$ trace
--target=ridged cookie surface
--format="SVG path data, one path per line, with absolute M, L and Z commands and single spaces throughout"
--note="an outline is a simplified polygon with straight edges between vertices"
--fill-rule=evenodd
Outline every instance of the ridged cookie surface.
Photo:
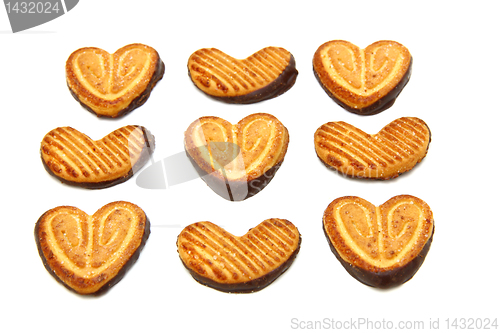
M 59 127 L 46 134 L 41 143 L 41 156 L 44 167 L 50 174 L 67 184 L 93 189 L 106 188 L 126 181 L 147 162 L 155 147 L 154 138 L 145 127 L 128 125 L 118 129 L 99 140 L 95 141 L 77 130 L 70 127 Z
M 313 59 L 313 69 L 317 79 L 327 94 L 342 107 L 351 112 L 363 115 L 376 114 L 390 107 L 409 80 L 411 73 L 412 57 L 408 49 L 399 43 L 392 41 L 378 41 L 362 49 L 349 42 L 341 40 L 334 40 L 325 43 L 318 48 Z
M 394 178 L 405 172 L 410 170 L 425 157 L 431 140 L 431 134 L 429 128 L 423 120 L 413 117 L 403 117 L 393 121 L 373 136 L 345 122 L 330 122 L 323 125 L 315 132 L 314 139 L 316 152 L 319 158 L 328 166 L 349 177 L 379 179 L 387 179 Z
M 273 218 L 264 221 L 247 232 L 244 236 L 238 237 L 231 234 L 211 222 L 200 222 L 189 225 L 178 236 L 177 245 L 180 258 L 195 280 L 202 284 L 224 292 L 246 293 L 261 290 L 270 284 L 290 266 L 295 258 L 300 248 L 301 238 L 299 231 L 290 221 Z
M 78 208 L 69 206 L 60 206 L 49 210 L 40 217 L 35 226 L 35 239 L 40 256 L 46 269 L 59 281 L 71 290 L 81 294 L 93 294 L 102 293 L 118 282 L 137 259 L 148 238 L 150 231 L 149 221 L 141 208 L 129 202 L 120 201 L 107 204 L 92 215 L 88 215 Z
M 100 117 L 107 117 L 114 118 L 122 116 L 145 103 L 156 84 L 164 75 L 164 65 L 157 51 L 151 47 L 141 44 L 131 44 L 121 48 L 112 54 L 96 47 L 87 47 L 76 50 L 71 54 L 66 63 L 66 76 L 67 84 L 74 98 L 81 103 L 83 107 Z
M 194 84 L 203 92 L 216 99 L 229 103 L 237 103 L 244 104 L 253 103 L 276 97 L 284 93 L 294 85 L 298 72 L 295 67 L 295 61 L 293 55 L 285 49 L 278 47 L 266 47 L 243 60 L 236 59 L 214 48 L 204 48 L 193 53 L 188 60 L 188 66 L 189 74 Z
M 429 250 L 434 231 L 433 213 L 424 201 L 416 197 L 408 195 L 400 195 L 390 199 L 378 207 L 363 199 L 352 196 L 342 197 L 335 200 L 325 210 L 323 218 L 323 229 L 332 250 L 344 267 L 354 278 L 367 285 L 379 288 L 390 288 L 401 284 L 411 279 L 421 266 Z
M 265 187 L 271 180 L 283 161 L 288 148 L 289 138 L 287 129 L 276 117 L 265 113 L 258 113 L 247 116 L 234 125 L 221 118 L 215 117 L 202 117 L 192 123 L 185 132 L 185 151 L 196 166 L 200 175 L 210 186 L 215 192 L 227 199 L 234 201 L 243 200 L 257 193 Z

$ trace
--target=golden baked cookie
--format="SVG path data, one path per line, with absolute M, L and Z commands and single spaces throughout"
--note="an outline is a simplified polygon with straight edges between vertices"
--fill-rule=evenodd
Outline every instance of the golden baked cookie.
M 46 134 L 42 140 L 40 149 L 42 162 L 48 173 L 67 184 L 92 189 L 106 188 L 126 181 L 147 162 L 155 147 L 154 138 L 147 129 L 141 126 L 133 126 L 129 125 L 118 129 L 99 140 L 95 141 L 91 139 L 86 135 L 70 127 L 59 127 Z
M 216 117 L 202 117 L 192 123 L 185 132 L 185 150 L 202 178 L 216 193 L 229 200 L 234 201 L 244 200 L 254 195 L 263 189 L 272 179 L 284 160 L 289 141 L 289 136 L 286 127 L 275 117 L 269 114 L 259 113 L 247 116 L 234 125 L 223 119 Z
M 334 40 L 325 43 L 318 48 L 314 55 L 313 62 L 313 69 L 316 77 L 327 94 L 342 107 L 351 112 L 363 115 L 369 115 L 378 113 L 392 106 L 396 99 L 410 79 L 412 64 L 412 57 L 408 49 L 399 43 L 385 40 L 376 42 L 363 49 L 347 41 L 339 40 Z
M 120 281 L 126 272 L 138 258 L 150 234 L 150 223 L 143 210 L 134 204 L 122 201 L 117 201 L 105 205 L 92 215 L 88 215 L 77 207 L 61 206 L 49 210 L 40 217 L 36 224 L 34 233 L 39 254 L 47 271 L 55 278 L 69 289 L 81 294 L 101 294 Z
M 116 118 L 124 115 L 144 104 L 149 97 L 152 90 L 164 74 L 164 65 L 157 51 L 151 47 L 141 44 L 131 44 L 121 48 L 112 54 L 96 47 L 87 47 L 76 50 L 71 54 L 66 63 L 66 76 L 67 84 L 73 97 L 85 108 L 100 117 Z
M 318 128 L 314 136 L 315 147 L 318 157 L 328 166 L 347 176 L 357 178 L 388 179 L 397 177 L 401 174 L 410 170 L 425 157 L 431 140 L 431 133 L 425 122 L 418 118 L 412 117 L 402 117 L 391 122 L 375 135 L 370 135 L 355 127 L 342 121 L 327 123 Z
M 267 47 L 242 60 L 236 59 L 214 48 L 204 48 L 193 53 L 188 60 L 188 71 L 193 83 L 206 94 L 218 100 L 229 103 L 248 104 L 276 97 L 284 93 L 294 85 L 298 72 L 295 67 L 295 61 L 293 55 L 285 49 L 278 47 Z
M 348 272 L 359 281 L 370 286 L 380 288 L 390 288 L 404 283 L 413 277 L 422 264 L 430 248 L 434 231 L 434 225 L 433 214 L 428 205 L 420 199 L 409 195 L 400 195 L 390 199 L 378 208 L 367 201 L 358 197 L 349 196 L 336 199 L 325 210 L 323 218 L 323 228 L 327 239 L 334 254 Z
M 211 222 L 200 222 L 189 225 L 179 234 L 177 241 L 178 252 L 181 260 L 196 281 L 202 284 L 224 292 L 247 293 L 261 290 L 270 284 L 290 267 L 300 249 L 301 237 L 297 228 L 288 220 L 272 218 L 264 221 L 247 232 L 244 236 L 238 237 L 231 234 Z

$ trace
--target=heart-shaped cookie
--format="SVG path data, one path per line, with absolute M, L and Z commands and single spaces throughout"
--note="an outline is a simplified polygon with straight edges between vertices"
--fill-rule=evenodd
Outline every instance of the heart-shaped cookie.
M 247 116 L 234 125 L 223 119 L 216 117 L 202 117 L 192 123 L 185 133 L 185 150 L 202 178 L 216 193 L 229 200 L 236 201 L 243 200 L 254 195 L 264 188 L 271 180 L 283 161 L 288 147 L 289 138 L 287 129 L 277 118 L 269 114 L 259 113 Z
M 433 214 L 428 205 L 420 199 L 409 195 L 400 195 L 392 198 L 377 208 L 367 201 L 358 197 L 342 197 L 335 200 L 325 210 L 323 218 L 323 228 L 327 239 L 333 252 L 344 267 L 354 278 L 367 285 L 379 288 L 389 288 L 402 284 L 412 278 L 422 264 L 429 250 L 432 241 L 434 230 Z
M 231 234 L 211 222 L 200 222 L 189 225 L 179 234 L 177 241 L 178 252 L 181 260 L 196 281 L 202 284 L 224 292 L 245 293 L 261 290 L 270 284 L 290 267 L 300 249 L 301 237 L 297 228 L 288 220 L 272 218 L 264 221 L 247 232 L 244 236 L 238 237 Z
M 126 181 L 147 162 L 155 147 L 154 138 L 147 129 L 141 126 L 130 126 L 117 129 L 100 140 L 94 141 L 84 134 L 70 127 L 59 127 L 46 134 L 41 143 L 41 159 L 46 170 L 64 183 L 86 188 L 97 189 L 109 187 Z
M 157 51 L 151 47 L 141 44 L 131 44 L 121 48 L 112 54 L 96 47 L 87 47 L 76 50 L 71 54 L 66 63 L 66 76 L 67 84 L 73 96 L 85 108 L 100 117 L 109 117 L 114 118 L 122 116 L 145 103 L 156 84 L 164 75 L 164 65 Z
M 418 118 L 412 117 L 402 117 L 391 122 L 375 135 L 370 135 L 355 127 L 342 121 L 325 123 L 317 130 L 314 136 L 315 147 L 317 155 L 326 165 L 349 177 L 379 179 L 387 179 L 394 178 L 405 172 L 410 170 L 425 157 L 431 140 L 431 133 L 425 122 Z
M 320 84 L 329 96 L 342 107 L 351 112 L 363 115 L 376 114 L 390 107 L 410 79 L 412 63 L 412 57 L 408 49 L 399 43 L 392 41 L 379 41 L 370 45 L 363 50 L 350 42 L 339 40 L 334 40 L 325 43 L 318 48 L 313 59 L 313 67 L 315 75 Z
M 119 282 L 126 272 L 137 259 L 149 236 L 150 230 L 149 220 L 143 210 L 134 204 L 122 201 L 108 203 L 91 216 L 75 207 L 61 206 L 49 210 L 40 217 L 35 226 L 35 238 L 39 253 L 45 267 L 56 279 L 72 290 L 80 294 L 100 294 Z
M 218 100 L 229 103 L 249 104 L 276 97 L 284 93 L 294 85 L 298 72 L 295 67 L 295 61 L 293 55 L 285 49 L 278 47 L 266 47 L 243 60 L 236 59 L 214 48 L 204 48 L 193 53 L 188 60 L 188 71 L 193 83 L 202 91 L 208 95 Z

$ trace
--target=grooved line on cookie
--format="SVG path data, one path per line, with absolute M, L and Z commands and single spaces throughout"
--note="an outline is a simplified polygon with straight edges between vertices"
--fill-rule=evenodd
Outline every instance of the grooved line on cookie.
M 241 68 L 239 62 L 216 49 L 205 49 L 203 55 L 205 55 L 207 62 L 216 65 L 220 65 L 216 68 L 223 68 L 223 72 L 219 72 L 223 79 L 228 83 L 233 78 L 238 84 L 238 85 L 245 89 L 249 89 L 248 85 L 249 86 L 255 87 L 255 82 L 249 77 L 245 73 L 244 69 Z M 231 73 L 228 78 L 225 74 L 227 72 Z M 239 86 L 234 89 L 239 91 Z
M 212 229 L 212 233 L 209 233 L 208 237 L 212 237 L 218 241 L 225 249 L 220 253 L 230 258 L 234 258 L 234 263 L 241 273 L 248 278 L 252 278 L 250 274 L 247 270 L 241 268 L 246 267 L 256 275 L 265 270 L 261 261 L 257 259 L 256 254 L 248 249 L 239 237 L 233 235 L 221 228 L 217 227 Z
M 73 169 L 67 166 L 74 165 L 85 177 L 89 177 L 91 173 L 98 175 L 101 171 L 105 174 L 110 173 L 113 169 L 122 167 L 122 162 L 128 165 L 138 158 L 141 150 L 142 138 L 137 136 L 143 131 L 133 126 L 127 126 L 119 129 L 113 132 L 101 140 L 93 141 L 89 137 L 78 131 L 71 128 L 59 128 L 51 132 L 51 134 L 45 137 L 44 141 L 57 149 L 50 152 L 50 156 L 57 160 L 59 164 L 66 165 L 66 171 L 70 176 L 74 176 Z M 121 161 L 114 156 L 119 155 Z
M 221 89 L 226 90 L 230 85 L 236 93 L 241 89 L 248 90 L 253 90 L 266 84 L 271 81 L 275 80 L 288 65 L 288 61 L 282 51 L 270 47 L 259 51 L 246 59 L 238 60 L 231 57 L 216 49 L 203 49 L 194 53 L 199 57 L 193 57 L 193 61 L 202 67 L 191 68 L 209 79 L 219 83 Z M 255 89 L 249 89 L 250 86 Z
M 60 128 L 51 132 L 49 136 L 46 136 L 44 140 L 49 146 L 49 148 L 56 147 L 60 152 L 53 150 L 55 149 L 50 149 L 50 156 L 56 160 L 58 164 L 64 167 L 64 169 L 68 175 L 74 177 L 78 177 L 78 174 L 76 170 L 80 170 L 81 174 L 88 178 L 89 174 L 86 168 L 78 157 L 78 150 L 74 148 L 73 144 L 64 137 L 64 129 Z
M 338 149 L 344 151 L 346 155 L 350 157 L 349 159 L 355 160 L 359 163 L 360 158 L 365 166 L 375 165 L 375 160 L 379 166 L 380 165 L 385 167 L 388 163 L 392 164 L 394 161 L 381 153 L 378 146 L 375 144 L 369 148 L 363 146 L 361 136 L 354 134 L 354 128 L 350 128 L 344 123 L 329 123 L 322 126 L 320 129 L 328 135 L 319 135 L 329 142 L 335 144 Z M 370 142 L 367 147 L 371 144 Z
M 374 165 L 371 159 L 374 159 L 380 166 L 384 167 L 388 164 L 395 164 L 395 160 L 402 161 L 402 158 L 408 158 L 419 150 L 424 149 L 423 145 L 427 136 L 423 132 L 425 130 L 418 121 L 408 118 L 395 120 L 375 135 L 369 135 L 353 126 L 343 122 L 332 123 L 328 123 L 322 126 L 317 134 L 324 141 L 319 141 L 323 149 L 343 157 L 351 161 L 351 164 L 360 158 L 366 166 Z
M 93 163 L 85 163 L 91 170 L 97 174 L 99 174 L 99 169 L 101 169 L 103 173 L 108 173 L 114 166 L 105 154 L 99 149 L 95 141 L 92 140 L 82 133 L 76 130 L 67 128 L 69 132 L 64 130 L 60 131 L 68 136 L 68 141 L 73 145 L 82 150 L 90 153 L 89 158 Z M 78 144 L 83 141 L 83 144 Z
M 256 267 L 251 265 L 251 262 L 247 263 L 238 260 L 241 256 L 241 254 L 225 240 L 226 233 L 215 225 L 202 225 L 196 224 L 187 228 L 187 235 L 182 236 L 192 245 L 196 246 L 198 255 L 205 265 L 205 270 L 208 269 L 213 270 L 212 266 L 222 269 L 230 276 L 237 280 L 238 273 L 244 276 L 250 277 L 248 270 L 244 268 L 247 267 L 251 270 L 256 271 Z M 222 261 L 222 265 L 216 263 L 212 263 L 212 260 L 220 262 Z
M 66 137 L 66 148 L 72 152 L 74 157 L 73 162 L 78 165 L 83 175 L 87 177 L 90 176 L 89 171 L 96 174 L 99 174 L 99 167 L 104 173 L 108 173 L 110 170 L 106 169 L 101 161 L 104 161 L 104 158 L 100 159 L 94 152 L 99 150 L 94 149 L 98 146 L 82 133 L 76 130 L 68 128 L 68 131 L 61 129 L 61 137 Z M 108 164 L 109 169 L 113 169 L 115 167 L 111 164 Z M 87 156 L 83 152 L 91 152 L 87 159 Z M 80 140 L 84 140 L 85 144 L 81 144 Z M 105 162 L 110 162 L 107 158 Z
M 240 91 L 240 85 L 237 84 L 239 77 L 237 77 L 233 82 L 221 69 L 222 66 L 216 62 L 213 58 L 209 58 L 206 50 L 205 50 L 195 52 L 200 57 L 205 58 L 203 59 L 195 57 L 193 59 L 201 68 L 194 69 L 199 73 L 206 77 L 209 81 L 213 81 L 220 90 L 228 92 L 229 88 L 227 87 L 232 87 L 235 92 Z
M 284 244 L 293 244 L 293 240 L 291 240 L 270 223 L 263 223 L 248 232 L 247 235 L 240 237 L 235 237 L 224 230 L 214 225 L 202 225 L 203 233 L 193 228 L 188 228 L 190 236 L 196 238 L 198 247 L 202 247 L 204 252 L 210 252 L 203 260 L 207 268 L 213 269 L 214 264 L 207 264 L 207 260 L 210 260 L 215 255 L 217 260 L 225 259 L 222 267 L 234 280 L 239 277 L 233 273 L 244 275 L 247 279 L 252 279 L 252 275 L 257 275 L 266 272 L 266 265 L 270 268 L 274 267 L 282 260 L 278 259 L 287 255 L 282 251 L 292 252 Z M 206 246 L 210 247 L 211 251 L 206 251 Z M 245 267 L 252 271 L 253 274 L 250 273 Z M 196 223 L 196 228 L 201 228 Z M 230 264 L 225 264 L 226 259 Z M 192 242 L 196 239 L 190 238 Z M 222 268 L 218 264 L 217 268 Z M 200 251 L 196 252 L 200 255 Z
M 393 164 L 395 163 L 394 159 L 401 160 L 399 156 L 395 157 L 388 153 L 385 148 L 374 136 L 370 135 L 359 129 L 347 123 L 343 122 L 336 123 L 332 123 L 332 126 L 342 129 L 343 132 L 346 133 L 347 137 L 352 136 L 354 137 L 355 146 L 363 153 L 376 159 L 382 167 L 388 164 Z
M 87 156 L 81 152 L 86 148 L 78 142 L 78 138 L 81 138 L 78 131 L 71 128 L 63 129 L 65 128 L 60 128 L 53 132 L 54 138 L 56 140 L 61 151 L 58 155 L 60 160 L 64 160 L 65 164 L 69 164 L 75 166 L 77 170 L 78 168 L 84 177 L 89 177 L 93 173 L 99 174 L 98 168 L 102 166 L 97 163 L 97 167 L 91 162 L 92 156 L 87 157 Z M 72 170 L 67 168 L 67 173 L 71 176 L 75 176 L 72 172 Z M 103 172 L 107 172 L 107 168 L 102 168 Z
M 422 149 L 425 137 L 421 130 L 415 121 L 408 118 L 398 119 L 385 127 L 378 133 L 377 137 L 381 139 L 388 144 L 389 147 L 405 158 L 406 158 L 415 153 L 414 150 L 418 150 Z M 410 132 L 409 128 L 413 128 Z

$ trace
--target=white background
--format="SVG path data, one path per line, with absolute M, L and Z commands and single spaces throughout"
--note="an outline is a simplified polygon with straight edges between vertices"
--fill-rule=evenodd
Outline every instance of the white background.
M 494 1 L 409 1 L 250 1 L 246 2 L 220 1 L 112 1 L 82 0 L 74 9 L 58 19 L 21 33 L 11 34 L 5 10 L 0 9 L 0 91 L 3 128 L 1 134 L 2 211 L 0 252 L 2 256 L 0 276 L 1 296 L 0 331 L 83 331 L 210 332 L 292 331 L 310 321 L 365 319 L 373 321 L 423 321 L 428 329 L 429 321 L 439 319 L 440 329 L 446 328 L 446 318 L 498 318 L 498 237 L 500 230 L 498 212 L 498 148 L 499 28 Z M 217 116 L 234 123 L 255 112 L 273 113 L 290 131 L 290 144 L 285 160 L 272 182 L 259 194 L 243 202 L 228 202 L 217 195 L 199 178 L 164 190 L 143 190 L 136 185 L 136 176 L 123 184 L 105 190 L 85 190 L 63 185 L 45 172 L 39 157 L 40 141 L 47 132 L 59 126 L 71 126 L 97 140 L 123 125 L 135 124 L 147 127 L 156 137 L 155 161 L 183 151 L 183 133 L 190 123 L 201 116 Z M 322 214 L 327 205 L 337 197 L 354 194 L 379 205 L 398 194 L 412 194 L 426 201 L 434 212 L 436 231 L 428 257 L 414 278 L 399 288 L 384 292 L 363 285 L 349 275 L 332 254 L 322 231 Z M 101 297 L 81 297 L 58 284 L 42 266 L 33 236 L 34 223 L 46 210 L 62 205 L 74 205 L 91 214 L 106 203 L 118 200 L 130 201 L 142 207 L 151 220 L 151 235 L 138 261 L 121 282 Z M 195 282 L 183 266 L 176 251 L 176 237 L 185 225 L 204 220 L 218 224 L 238 236 L 265 219 L 273 217 L 289 219 L 298 227 L 303 239 L 300 252 L 290 269 L 266 289 L 253 294 L 233 295 L 207 288 Z M 412 78 L 392 107 L 380 114 L 366 117 L 350 114 L 335 104 L 320 87 L 312 72 L 312 55 L 321 44 L 332 39 L 345 39 L 363 48 L 377 40 L 388 39 L 403 43 L 414 57 Z M 135 41 L 155 47 L 166 65 L 165 74 L 144 106 L 117 120 L 101 120 L 85 110 L 72 98 L 65 83 L 64 66 L 69 54 L 80 47 L 95 46 L 111 52 Z M 392 181 L 364 181 L 345 178 L 325 168 L 314 153 L 313 134 L 322 123 L 343 120 L 371 134 L 402 115 L 422 118 L 433 132 L 427 157 L 415 169 Z M 227 105 L 208 98 L 196 89 L 187 75 L 187 59 L 192 52 L 203 47 L 215 47 L 237 58 L 244 58 L 266 46 L 282 46 L 294 55 L 299 73 L 295 86 L 279 98 L 251 105 Z

